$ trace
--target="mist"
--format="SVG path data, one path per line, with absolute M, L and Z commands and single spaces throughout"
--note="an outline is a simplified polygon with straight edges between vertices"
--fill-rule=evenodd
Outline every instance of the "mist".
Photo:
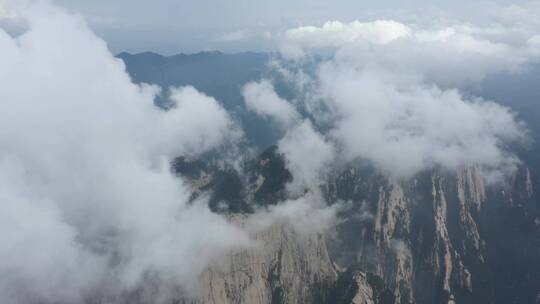
M 166 112 L 153 105 L 159 87 L 133 85 L 125 71 L 123 63 L 110 54 L 104 42 L 91 32 L 82 18 L 40 1 L 16 12 L 26 22 L 28 30 L 15 38 L 0 30 L 0 84 L 0 172 L 1 224 L 0 271 L 4 274 L 0 280 L 0 300 L 4 303 L 75 303 L 96 296 L 112 299 L 142 286 L 148 278 L 156 277 L 165 283 L 163 289 L 182 287 L 188 291 L 211 259 L 218 258 L 230 249 L 249 244 L 247 233 L 229 223 L 226 219 L 209 211 L 204 200 L 188 203 L 192 189 L 170 172 L 170 160 L 177 155 L 197 156 L 217 148 L 233 144 L 241 135 L 228 114 L 215 100 L 190 87 L 175 88 L 169 93 L 176 106 Z
M 417 25 L 407 25 L 391 20 L 379 20 L 371 22 L 354 21 L 346 24 L 338 21 L 325 22 L 322 26 L 303 26 L 285 31 L 281 45 L 281 52 L 286 60 L 275 68 L 283 78 L 299 91 L 299 97 L 285 103 L 307 111 L 315 130 L 324 130 L 320 136 L 332 146 L 335 154 L 329 159 L 338 159 L 343 163 L 361 160 L 368 161 L 385 174 L 400 179 L 408 179 L 423 170 L 438 167 L 451 171 L 473 165 L 481 166 L 487 181 L 501 181 L 515 170 L 520 161 L 508 148 L 512 145 L 521 145 L 529 140 L 527 128 L 512 109 L 467 93 L 488 76 L 501 72 L 518 73 L 528 64 L 538 59 L 537 35 L 524 26 L 520 29 L 520 35 L 509 41 L 508 36 L 519 30 L 484 27 L 468 24 L 456 24 L 423 29 Z M 273 100 L 276 108 L 284 108 L 284 100 L 267 87 L 271 80 L 264 80 L 265 88 L 259 92 L 268 96 L 258 100 Z M 286 155 L 292 155 L 291 151 L 302 151 L 306 144 L 299 140 L 289 141 Z M 304 69 L 303 64 L 315 62 L 315 73 Z M 244 94 L 246 104 L 253 104 L 253 96 Z M 250 89 L 257 84 L 253 83 L 245 86 Z
M 238 146 L 244 136 L 240 126 L 217 100 L 190 86 L 163 88 L 147 84 L 133 85 L 122 61 L 112 55 L 104 42 L 91 31 L 82 17 L 43 1 L 12 4 L 9 12 L 25 25 L 25 32 L 14 36 L 0 29 L 0 84 L 0 201 L 3 212 L 0 216 L 0 272 L 10 275 L 0 278 L 0 300 L 4 303 L 81 303 L 87 301 L 119 302 L 133 293 L 158 303 L 177 297 L 197 298 L 199 276 L 212 264 L 218 263 L 231 251 L 258 245 L 251 240 L 252 234 L 273 224 L 309 214 L 316 222 L 297 223 L 293 228 L 306 232 L 316 225 L 332 225 L 337 208 L 326 209 L 322 197 L 290 199 L 273 208 L 260 208 L 250 221 L 256 224 L 242 226 L 209 210 L 206 195 L 193 200 L 191 184 L 171 171 L 171 161 L 179 155 L 194 159 L 212 152 L 224 156 L 221 161 L 233 163 L 239 156 Z M 165 93 L 173 103 L 169 110 L 155 106 L 156 95 Z M 280 122 L 299 119 L 298 113 L 291 107 Z M 279 109 L 269 114 L 284 115 Z

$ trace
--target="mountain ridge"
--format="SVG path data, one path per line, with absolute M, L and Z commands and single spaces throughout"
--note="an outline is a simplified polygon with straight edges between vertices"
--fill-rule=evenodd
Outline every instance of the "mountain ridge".
M 325 236 L 324 250 L 328 252 L 331 265 L 339 272 L 355 269 L 377 275 L 392 293 L 392 303 L 533 303 L 537 297 L 534 285 L 540 278 L 540 262 L 533 257 L 540 254 L 540 215 L 535 192 L 529 169 L 523 166 L 502 184 L 486 184 L 479 168 L 473 166 L 454 172 L 437 169 L 428 170 L 407 181 L 398 181 L 368 168 L 351 166 L 333 174 L 322 187 L 330 205 L 340 201 L 349 201 L 351 208 L 338 214 L 339 224 Z M 270 172 L 288 171 L 271 148 L 254 161 L 260 167 L 271 166 L 273 161 L 281 169 L 275 169 Z M 247 192 L 259 191 L 260 186 L 244 185 Z M 256 200 L 252 202 L 264 206 L 272 202 Z M 372 303 L 363 295 L 357 297 L 367 301 L 347 303 Z M 352 280 L 358 273 L 348 272 L 348 280 Z M 310 303 L 307 296 L 301 302 L 297 299 L 293 303 Z M 226 301 L 203 301 L 203 303 L 230 303 Z M 260 177 L 264 172 L 258 169 L 254 173 Z M 290 179 L 281 179 L 280 184 L 285 185 Z M 246 201 L 255 196 L 247 193 Z M 274 202 L 279 201 L 279 196 L 272 196 Z M 336 284 L 337 276 L 333 276 L 332 284 Z M 257 303 L 273 303 L 270 299 Z M 332 290 L 329 286 L 325 291 L 331 294 Z M 274 191 L 280 191 L 278 186 Z

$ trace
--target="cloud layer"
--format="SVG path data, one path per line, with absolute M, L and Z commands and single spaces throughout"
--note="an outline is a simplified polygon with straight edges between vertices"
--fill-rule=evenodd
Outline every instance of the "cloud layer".
M 94 36 L 81 18 L 40 2 L 18 12 L 29 28 L 21 36 L 13 37 L 0 30 L 0 181 L 0 272 L 4 274 L 0 280 L 0 302 L 5 303 L 75 303 L 96 295 L 114 298 L 124 292 L 132 291 L 148 280 L 164 281 L 162 295 L 179 285 L 188 289 L 208 262 L 232 248 L 249 244 L 247 234 L 207 209 L 205 202 L 188 203 L 190 188 L 170 173 L 169 160 L 176 155 L 197 155 L 235 141 L 240 136 L 229 116 L 215 100 L 190 87 L 174 89 L 170 96 L 177 106 L 166 112 L 152 105 L 157 88 L 132 84 L 121 62 L 109 53 L 104 42 Z
M 522 34 L 509 41 L 511 30 L 462 24 L 424 28 L 407 25 L 391 20 L 381 20 L 370 22 L 354 21 L 350 23 L 335 21 L 324 23 L 321 27 L 309 26 L 290 29 L 284 33 L 281 52 L 287 58 L 300 63 L 316 54 L 322 54 L 326 59 L 318 61 L 316 72 L 307 77 L 301 72 L 284 72 L 293 85 L 301 83 L 303 109 L 318 109 L 310 113 L 317 129 L 324 129 L 325 141 L 334 144 L 339 161 L 369 160 L 385 173 L 400 178 L 408 178 L 422 170 L 438 166 L 451 170 L 475 164 L 483 167 L 489 178 L 498 178 L 514 169 L 519 160 L 510 152 L 509 145 L 526 140 L 526 130 L 509 108 L 461 92 L 474 86 L 488 75 L 500 72 L 517 72 L 540 55 L 536 35 L 530 31 L 521 31 Z M 294 155 L 293 150 L 309 158 L 304 141 L 297 139 L 287 141 L 288 155 Z M 299 169 L 302 158 L 297 159 L 290 167 Z M 290 130 L 283 142 L 295 131 Z M 300 74 L 302 79 L 289 79 Z M 314 163 L 324 163 L 314 159 Z

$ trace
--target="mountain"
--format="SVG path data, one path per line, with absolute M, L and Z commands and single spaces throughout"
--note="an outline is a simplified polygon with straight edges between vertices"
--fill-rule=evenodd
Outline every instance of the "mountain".
M 227 54 L 215 51 L 192 54 L 181 54 L 170 56 L 164 56 L 150 52 L 131 54 L 124 52 L 116 56 L 124 61 L 128 72 L 135 83 L 149 83 L 156 84 L 165 89 L 174 86 L 190 85 L 203 92 L 218 99 L 227 108 L 233 108 L 241 103 L 240 86 L 251 80 L 259 78 L 267 69 L 267 63 L 273 54 L 268 53 L 253 53 L 249 52 L 232 54 Z
M 428 170 L 407 181 L 398 181 L 385 176 L 369 166 L 351 166 L 330 174 L 327 184 L 320 185 L 330 204 L 343 200 L 351 202 L 351 208 L 339 214 L 339 223 L 335 229 L 327 233 L 317 233 L 301 236 L 285 224 L 274 226 L 256 236 L 265 245 L 262 250 L 246 249 L 230 254 L 228 268 L 210 268 L 201 278 L 203 293 L 200 303 L 443 303 L 535 303 L 539 302 L 540 261 L 540 210 L 529 169 L 523 166 L 506 183 L 489 185 L 485 183 L 479 169 L 473 166 L 454 173 L 438 169 Z M 252 202 L 253 206 L 243 209 L 240 213 L 248 213 L 255 207 L 277 203 L 281 197 L 280 192 L 290 179 L 281 157 L 272 146 L 253 162 L 251 178 L 241 185 L 242 198 L 212 197 L 230 208 L 221 209 L 240 221 L 244 217 L 238 214 L 237 201 Z M 201 187 L 201 177 L 210 185 L 219 169 L 213 173 L 207 169 L 203 175 L 191 176 L 194 187 L 212 193 L 212 187 Z M 189 177 L 184 167 L 176 173 Z M 219 181 L 213 186 L 219 190 Z
M 211 265 L 199 279 L 200 286 L 195 299 L 178 294 L 176 303 L 371 303 L 416 303 L 421 304 L 444 303 L 540 303 L 540 206 L 538 198 L 540 159 L 538 149 L 540 108 L 533 102 L 540 94 L 534 77 L 540 74 L 540 68 L 536 66 L 522 75 L 498 75 L 488 78 L 477 88 L 469 89 L 475 94 L 511 106 L 528 125 L 532 141 L 530 147 L 514 149 L 523 161 L 516 172 L 501 183 L 487 184 L 479 168 L 474 165 L 452 172 L 439 168 L 426 170 L 405 181 L 389 177 L 368 164 L 356 163 L 337 168 L 328 174 L 320 189 L 329 205 L 348 202 L 349 208 L 338 213 L 338 224 L 329 231 L 301 234 L 288 223 L 276 223 L 252 236 L 261 242 L 259 247 L 240 249 L 229 254 L 226 265 Z M 190 181 L 194 197 L 208 195 L 210 209 L 227 215 L 231 221 L 244 226 L 249 214 L 260 208 L 272 206 L 286 198 L 286 186 L 293 178 L 281 156 L 274 145 L 277 137 L 269 123 L 246 113 L 239 90 L 246 82 L 258 79 L 268 73 L 267 64 L 273 55 L 253 53 L 227 54 L 216 52 L 204 52 L 190 55 L 163 56 L 153 53 L 119 54 L 134 81 L 138 83 L 153 83 L 164 87 L 190 85 L 215 98 L 243 123 L 247 138 L 263 151 L 258 156 L 243 163 L 241 172 L 234 168 L 215 164 L 207 159 L 187 159 L 179 156 L 172 164 L 172 170 Z M 157 104 L 167 107 L 167 100 L 162 95 Z M 524 94 L 513 94 L 516 89 Z

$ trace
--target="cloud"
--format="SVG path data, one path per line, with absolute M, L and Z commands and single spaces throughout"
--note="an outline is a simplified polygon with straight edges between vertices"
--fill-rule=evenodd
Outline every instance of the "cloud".
M 168 111 L 163 113 L 162 126 L 164 133 L 169 135 L 161 145 L 170 145 L 173 141 L 176 148 L 166 154 L 172 157 L 179 155 L 195 155 L 205 152 L 222 144 L 224 140 L 231 142 L 236 142 L 242 138 L 242 132 L 240 127 L 235 124 L 229 115 L 219 104 L 213 97 L 209 97 L 190 86 L 185 87 L 171 89 L 170 98 L 177 105 Z
M 325 171 L 329 169 L 329 166 L 334 156 L 334 148 L 333 144 L 329 142 L 319 133 L 314 130 L 312 124 L 307 120 L 306 120 L 289 129 L 283 138 L 278 141 L 278 151 L 283 154 L 285 158 L 287 168 L 291 171 L 293 178 L 292 184 L 288 188 L 293 192 L 300 193 L 305 189 L 320 184 L 323 179 Z
M 295 123 L 299 118 L 299 116 L 292 104 L 278 96 L 274 89 L 273 85 L 267 80 L 263 80 L 258 82 L 251 82 L 246 84 L 242 89 L 242 93 L 246 107 L 260 116 L 273 119 L 280 125 L 287 127 Z
M 379 20 L 372 22 L 366 22 L 354 21 L 350 23 L 344 23 L 337 21 L 329 21 L 324 23 L 322 27 L 306 26 L 292 29 L 285 31 L 285 40 L 282 46 L 282 53 L 287 57 L 293 59 L 297 59 L 303 56 L 306 49 L 321 48 L 336 48 L 360 40 L 367 41 L 374 44 L 386 44 L 394 40 L 410 35 L 410 29 L 406 26 L 400 23 L 390 20 Z
M 523 139 L 525 133 L 521 124 L 517 122 L 513 114 L 509 109 L 488 101 L 466 98 L 456 90 L 443 90 L 435 86 L 418 84 L 402 87 L 388 79 L 397 76 L 370 70 L 360 72 L 328 64 L 320 71 L 321 92 L 330 106 L 335 109 L 336 120 L 331 133 L 342 146 L 343 156 L 347 159 L 365 158 L 371 161 L 388 174 L 401 177 L 407 177 L 427 168 L 439 165 L 449 169 L 455 169 L 461 166 L 476 164 L 488 167 L 513 167 L 518 160 L 504 149 L 505 144 Z
M 329 22 L 320 27 L 302 27 L 288 30 L 283 41 L 286 57 L 293 49 L 292 59 L 298 60 L 314 53 L 331 51 L 331 56 L 319 63 L 310 85 L 306 85 L 305 109 L 327 109 L 323 117 L 317 112 L 310 113 L 318 121 L 330 121 L 330 128 L 324 132 L 336 142 L 340 160 L 367 159 L 388 174 L 402 178 L 407 178 L 424 169 L 439 166 L 452 170 L 476 163 L 492 173 L 511 171 L 519 161 L 508 149 L 508 145 L 526 139 L 526 130 L 510 109 L 488 101 L 461 93 L 463 89 L 476 84 L 488 75 L 503 71 L 518 72 L 526 64 L 538 57 L 536 36 L 521 36 L 511 42 L 507 41 L 507 32 L 469 25 L 454 25 L 431 29 L 421 29 L 392 21 L 354 22 L 349 23 Z
M 307 53 L 317 52 L 321 50 L 331 49 L 340 63 L 357 68 L 364 68 L 368 66 L 377 66 L 394 73 L 405 74 L 410 77 L 420 77 L 422 81 L 433 82 L 438 85 L 453 87 L 480 81 L 488 74 L 504 71 L 515 71 L 532 59 L 533 47 L 526 42 L 531 36 L 516 36 L 513 41 L 508 41 L 508 37 L 512 32 L 495 28 L 485 28 L 463 24 L 457 24 L 435 28 L 420 29 L 393 21 L 379 20 L 363 23 L 356 21 L 346 24 L 337 22 L 327 23 L 320 27 L 304 27 L 288 30 L 283 43 L 284 55 L 298 59 Z
M 287 130 L 285 134 L 279 141 L 277 145 L 280 153 L 282 153 L 285 159 L 287 168 L 291 171 L 293 177 L 293 181 L 289 186 L 292 195 L 297 195 L 303 192 L 307 188 L 317 186 L 320 182 L 331 161 L 334 156 L 334 149 L 333 144 L 327 141 L 322 134 L 316 131 L 311 122 L 307 119 L 300 119 L 301 115 L 296 110 L 292 104 L 278 96 L 272 84 L 267 80 L 262 80 L 259 82 L 251 82 L 245 85 L 243 89 L 243 93 L 246 106 L 260 116 L 273 118 L 280 128 Z
M 284 223 L 289 224 L 301 235 L 311 235 L 314 233 L 323 233 L 337 223 L 337 213 L 347 208 L 347 204 L 338 203 L 328 207 L 323 197 L 319 191 L 310 191 L 301 196 L 296 199 L 289 199 L 277 205 L 271 206 L 265 209 L 258 210 L 256 214 L 248 219 L 247 224 L 250 231 L 261 231 L 266 229 L 272 225 L 278 223 Z
M 0 21 L 2 21 L 8 19 L 16 19 L 17 16 L 14 10 L 11 8 L 13 4 L 12 1 L 9 1 L 4 0 L 0 1 Z
M 80 17 L 41 2 L 18 12 L 28 25 L 28 30 L 19 36 L 13 37 L 0 30 L 0 164 L 0 272 L 10 274 L 0 279 L 0 302 L 5 303 L 75 303 L 94 297 L 104 297 L 112 301 L 122 293 L 141 287 L 149 277 L 158 277 L 168 289 L 159 291 L 164 293 L 181 285 L 188 291 L 209 260 L 219 257 L 228 250 L 250 243 L 246 233 L 220 216 L 210 212 L 203 200 L 188 204 L 191 188 L 171 174 L 169 164 L 171 157 L 181 154 L 197 155 L 236 141 L 240 136 L 229 116 L 215 100 L 189 87 L 173 89 L 171 96 L 177 106 L 169 111 L 163 111 L 152 104 L 158 88 L 132 84 L 121 62 L 111 55 L 103 41 L 95 37 Z

